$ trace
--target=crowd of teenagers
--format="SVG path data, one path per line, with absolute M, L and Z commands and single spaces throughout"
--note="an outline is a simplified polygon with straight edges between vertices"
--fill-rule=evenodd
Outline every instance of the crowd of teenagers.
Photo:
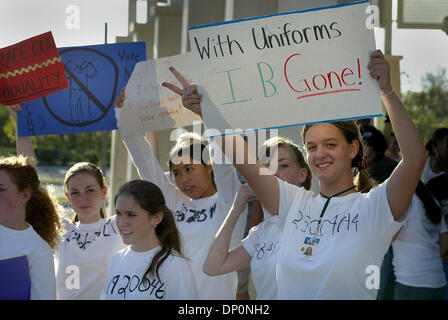
M 95 164 L 84 162 L 74 164 L 65 174 L 64 192 L 75 214 L 73 221 L 66 219 L 51 190 L 42 186 L 38 177 L 36 158 L 30 137 L 17 137 L 17 156 L 0 157 L 0 267 L 8 284 L 0 288 L 0 299 L 47 299 L 80 300 L 111 299 L 229 300 L 247 297 L 248 269 L 258 299 L 445 299 L 446 279 L 444 264 L 448 254 L 448 229 L 446 223 L 448 200 L 448 128 L 438 129 L 426 146 L 391 85 L 389 65 L 378 49 L 371 55 L 368 70 L 377 83 L 387 113 L 383 133 L 373 126 L 369 120 L 318 123 L 304 126 L 301 137 L 304 150 L 288 138 L 271 137 L 256 156 L 242 135 L 222 136 L 206 141 L 191 132 L 180 135 L 170 153 L 169 172 L 164 172 L 149 140 L 143 135 L 126 136 L 123 140 L 141 179 L 125 182 L 114 196 L 114 214 L 109 218 L 103 209 L 108 190 L 103 173 Z M 201 116 L 201 97 L 196 86 L 187 82 L 179 71 L 172 67 L 171 71 L 180 83 L 161 83 L 181 96 L 184 107 Z M 117 118 L 126 98 L 124 88 L 114 104 Z M 245 161 L 237 162 L 238 146 L 244 149 Z M 312 175 L 318 183 L 318 193 L 311 191 Z M 14 119 L 21 107 L 17 105 L 9 108 Z M 368 271 L 378 269 L 377 279 Z M 267 175 L 266 167 L 276 169 Z

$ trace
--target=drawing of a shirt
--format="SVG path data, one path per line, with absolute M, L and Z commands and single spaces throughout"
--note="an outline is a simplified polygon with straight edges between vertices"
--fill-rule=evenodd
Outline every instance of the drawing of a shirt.
M 87 90 L 89 87 L 89 79 L 95 78 L 98 72 L 94 65 L 88 61 L 84 61 L 80 64 L 76 64 L 70 59 L 65 66 L 66 70 L 71 71 L 67 73 L 70 89 L 69 93 L 70 105 L 69 112 L 70 110 L 70 122 L 75 123 L 80 123 L 92 120 L 91 105 L 91 100 L 83 90 L 84 86 Z

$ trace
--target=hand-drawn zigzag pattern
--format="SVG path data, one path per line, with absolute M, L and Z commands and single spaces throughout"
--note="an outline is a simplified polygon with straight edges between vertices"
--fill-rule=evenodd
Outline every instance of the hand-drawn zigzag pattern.
M 37 62 L 34 66 L 30 65 L 25 68 L 26 67 L 22 67 L 19 71 L 19 69 L 14 70 L 13 72 L 9 71 L 10 72 L 0 74 L 0 80 L 3 78 L 15 77 L 17 74 L 22 75 L 24 71 L 25 72 L 27 73 L 31 71 L 30 70 L 34 71 L 38 68 L 41 69 L 42 67 L 46 67 L 50 64 L 53 64 L 57 62 L 61 62 L 61 57 L 59 56 L 60 57 L 55 57 L 52 59 L 49 58 L 48 60 L 39 64 Z

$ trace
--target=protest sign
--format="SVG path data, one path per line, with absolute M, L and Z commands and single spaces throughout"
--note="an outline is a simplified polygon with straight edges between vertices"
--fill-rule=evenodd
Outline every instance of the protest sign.
M 31 100 L 63 89 L 68 87 L 68 83 L 57 47 L 56 47 L 51 31 L 43 34 L 33 37 L 13 45 L 0 49 L 0 103 L 7 105 L 11 105 Z
M 25 255 L 0 260 L 0 300 L 30 300 L 30 295 L 31 283 L 29 266 L 28 259 Z
M 125 91 L 126 98 L 122 109 L 119 116 L 120 132 L 122 136 L 126 136 L 138 133 L 143 133 L 149 131 L 157 131 L 165 129 L 170 129 L 190 125 L 195 121 L 200 121 L 199 117 L 187 109 L 183 107 L 181 97 L 167 88 L 161 87 L 161 82 L 164 81 L 174 83 L 178 82 L 168 68 L 174 66 L 183 72 L 184 76 L 191 81 L 192 66 L 190 53 L 186 54 L 139 62 L 135 67 Z
M 199 92 L 203 95 L 202 111 L 207 127 L 217 129 L 224 134 L 225 129 L 261 129 L 300 125 L 309 123 L 372 117 L 381 115 L 381 104 L 378 85 L 370 76 L 367 67 L 371 52 L 375 49 L 374 32 L 366 27 L 368 1 L 363 1 L 329 7 L 226 22 L 218 24 L 190 28 L 189 34 L 195 68 L 194 81 L 201 85 Z
M 135 42 L 133 43 L 122 43 L 88 46 L 60 48 L 60 52 L 69 83 L 69 88 L 60 91 L 44 97 L 22 104 L 23 111 L 18 113 L 18 120 L 19 136 L 41 135 L 110 130 L 117 129 L 114 108 L 114 101 L 131 76 L 134 66 L 140 61 L 146 60 L 145 42 Z

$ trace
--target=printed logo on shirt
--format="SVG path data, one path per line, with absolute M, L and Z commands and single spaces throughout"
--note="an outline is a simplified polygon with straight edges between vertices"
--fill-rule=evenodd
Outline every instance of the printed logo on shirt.
M 126 296 L 134 292 L 147 293 L 151 297 L 158 299 L 163 299 L 164 295 L 165 288 L 165 283 L 158 280 L 158 279 L 150 277 L 151 278 L 146 277 L 146 281 L 142 281 L 140 277 L 134 274 L 133 276 L 127 275 L 116 275 L 112 277 L 107 286 L 106 295 L 116 295 L 120 296 L 124 299 L 126 299 Z
M 277 253 L 280 249 L 280 243 L 278 240 L 274 242 L 264 242 L 262 246 L 259 246 L 256 250 L 256 252 L 255 256 L 257 260 L 262 260 L 269 257 L 276 255 Z
M 217 203 L 215 202 L 213 206 L 208 209 L 195 210 L 193 209 L 188 209 L 185 204 L 182 204 L 182 206 L 181 210 L 177 210 L 175 213 L 176 218 L 177 222 L 184 222 L 188 223 L 199 222 L 203 222 L 207 220 L 212 219 L 215 212 L 216 211 Z
M 341 232 L 346 231 L 346 232 L 353 231 L 358 232 L 358 222 L 359 224 L 358 214 L 349 213 L 345 215 L 341 215 L 337 214 L 333 218 L 327 219 L 322 220 L 318 230 L 319 219 L 313 219 L 313 221 L 309 215 L 304 215 L 302 211 L 298 210 L 297 219 L 292 220 L 292 222 L 295 226 L 295 228 L 301 232 L 315 236 L 321 237 L 325 234 L 331 232 L 331 235 Z
M 109 237 L 112 235 L 118 234 L 117 233 L 110 218 L 109 218 L 103 226 L 102 230 L 94 232 L 81 232 L 75 229 L 68 232 L 64 235 L 64 240 L 69 243 L 71 241 L 76 241 L 78 245 L 81 250 L 85 250 L 88 246 L 96 240 L 101 237 Z

